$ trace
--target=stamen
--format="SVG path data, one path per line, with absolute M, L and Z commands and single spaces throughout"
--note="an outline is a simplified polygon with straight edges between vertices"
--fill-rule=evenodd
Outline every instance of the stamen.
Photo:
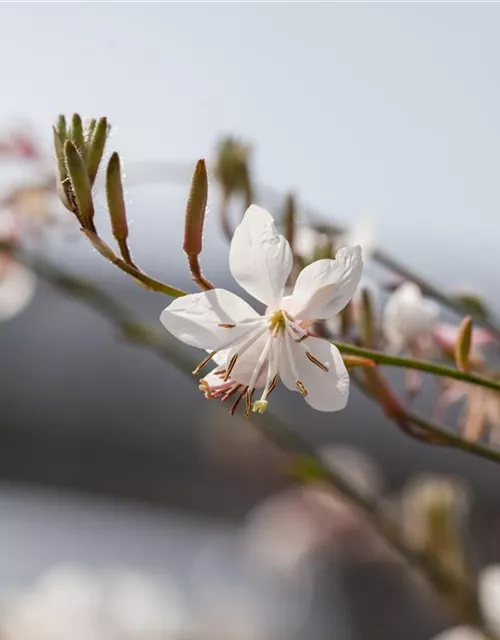
M 303 397 L 306 397 L 308 394 L 308 392 L 301 381 L 297 380 L 296 383 L 297 388 Z
M 231 359 L 228 366 L 224 377 L 224 381 L 228 381 L 229 378 L 235 366 L 238 359 L 238 354 L 234 354 Z
M 309 337 L 310 337 L 309 334 L 306 334 L 304 335 L 298 339 L 295 339 L 295 342 L 300 343 Z
M 226 323 L 222 323 L 217 325 L 222 328 L 226 328 L 230 329 L 235 327 L 237 325 L 233 324 Z
M 247 418 L 250 414 L 252 407 L 252 399 L 254 391 L 253 389 L 247 388 L 245 395 L 246 405 L 244 413 L 244 417 Z
M 274 390 L 275 389 L 278 382 L 279 377 L 278 374 L 276 374 L 273 379 L 271 383 L 267 392 L 267 395 L 270 395 Z
M 213 350 L 207 357 L 203 359 L 200 363 L 192 372 L 193 375 L 198 375 L 199 373 L 214 356 L 217 352 L 217 350 Z
M 243 397 L 246 393 L 247 389 L 245 388 L 244 388 L 236 400 L 233 404 L 230 410 L 230 415 L 232 415 L 233 416 L 237 408 Z
M 324 371 L 327 372 L 329 371 L 329 368 L 312 355 L 309 351 L 305 352 L 307 358 L 314 364 Z

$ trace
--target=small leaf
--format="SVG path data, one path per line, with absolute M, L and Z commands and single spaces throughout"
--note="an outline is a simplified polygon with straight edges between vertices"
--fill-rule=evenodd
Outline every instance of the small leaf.
M 76 203 L 77 210 L 75 212 L 79 218 L 83 227 L 91 230 L 94 228 L 93 222 L 94 210 L 91 189 L 86 167 L 82 157 L 75 145 L 71 140 L 67 140 L 64 147 L 64 151 L 67 169 L 69 176 Z

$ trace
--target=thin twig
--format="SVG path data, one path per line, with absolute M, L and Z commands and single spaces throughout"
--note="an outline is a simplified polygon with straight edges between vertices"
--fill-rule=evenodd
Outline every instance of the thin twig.
M 379 364 L 395 367 L 422 371 L 442 377 L 450 378 L 462 381 L 468 383 L 492 389 L 496 391 L 500 391 L 500 381 L 495 380 L 488 377 L 476 374 L 463 372 L 448 366 L 430 362 L 423 360 L 390 355 L 382 352 L 335 341 L 332 341 L 337 347 L 341 353 L 359 356 L 367 358 Z

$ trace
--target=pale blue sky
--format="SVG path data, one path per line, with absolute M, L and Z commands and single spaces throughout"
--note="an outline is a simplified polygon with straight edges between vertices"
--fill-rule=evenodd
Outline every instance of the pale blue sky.
M 193 3 L 161 4 L 133 3 L 6 3 L 0 5 L 0 55 L 3 62 L 0 121 L 24 117 L 46 132 L 57 113 L 78 110 L 84 115 L 108 115 L 115 125 L 113 143 L 127 160 L 193 158 L 208 154 L 220 132 L 236 132 L 253 142 L 259 178 L 280 188 L 295 188 L 306 202 L 346 220 L 368 210 L 379 216 L 381 242 L 402 257 L 409 256 L 430 273 L 456 267 L 459 281 L 468 281 L 467 255 L 475 259 L 474 272 L 482 279 L 496 278 L 500 264 L 500 94 L 500 6 L 496 4 L 459 4 Z

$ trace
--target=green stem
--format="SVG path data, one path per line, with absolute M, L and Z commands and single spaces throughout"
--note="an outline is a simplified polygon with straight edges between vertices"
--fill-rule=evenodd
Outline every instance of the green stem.
M 484 376 L 476 374 L 462 372 L 454 368 L 422 360 L 390 355 L 382 352 L 339 342 L 333 341 L 341 353 L 359 356 L 369 359 L 379 364 L 395 367 L 422 371 L 442 377 L 452 378 L 460 381 L 489 388 L 500 392 L 500 382 Z

